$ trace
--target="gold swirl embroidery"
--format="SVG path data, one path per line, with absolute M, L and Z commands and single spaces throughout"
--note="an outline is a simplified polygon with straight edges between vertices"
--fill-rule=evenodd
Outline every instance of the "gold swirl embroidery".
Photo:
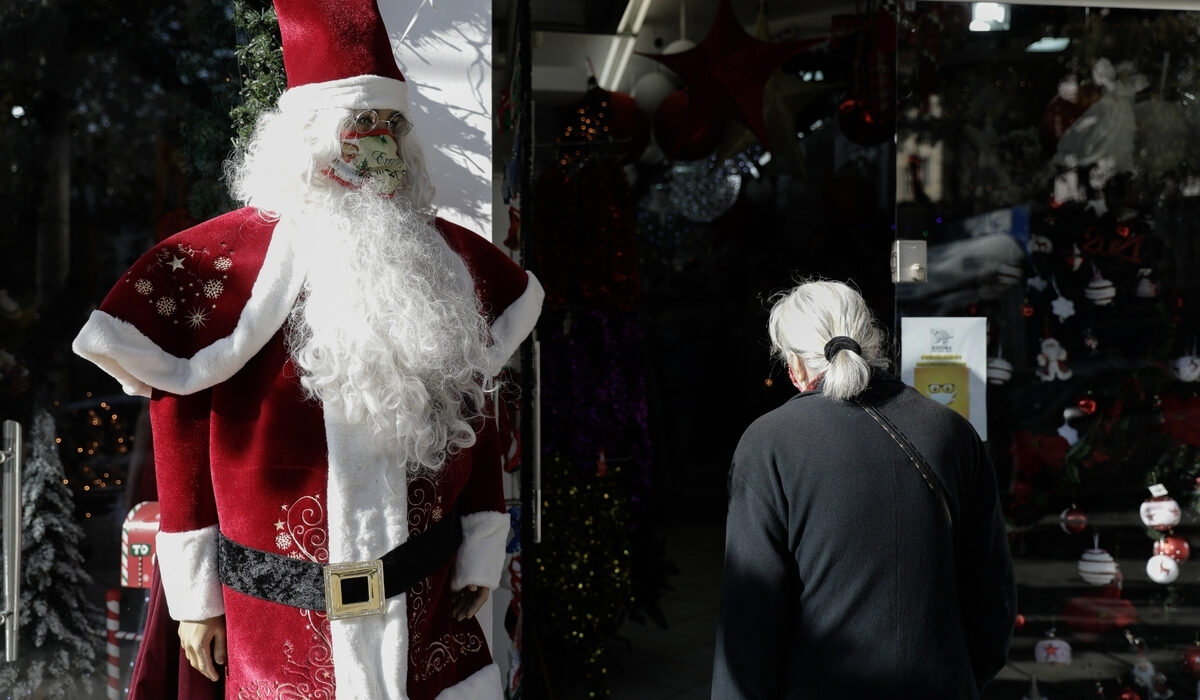
M 304 661 L 296 661 L 295 646 L 289 639 L 284 641 L 285 664 L 282 673 L 294 680 L 290 682 L 265 680 L 256 680 L 238 690 L 237 700 L 333 700 L 335 694 L 334 671 L 331 641 L 327 632 L 329 625 L 326 613 L 302 609 L 297 611 L 305 621 L 305 629 L 310 632 L 310 645 L 306 647 Z M 328 559 L 328 534 L 323 526 L 324 512 L 318 496 L 304 496 L 290 506 L 283 505 L 284 517 L 275 524 L 278 546 L 287 556 L 325 563 Z
M 457 662 L 459 658 L 465 654 L 479 652 L 483 647 L 483 639 L 476 634 L 463 632 L 456 634 L 448 633 L 443 635 L 440 640 L 432 643 L 428 646 L 428 655 L 422 671 L 415 676 L 416 680 L 424 680 L 439 672 L 448 665 Z

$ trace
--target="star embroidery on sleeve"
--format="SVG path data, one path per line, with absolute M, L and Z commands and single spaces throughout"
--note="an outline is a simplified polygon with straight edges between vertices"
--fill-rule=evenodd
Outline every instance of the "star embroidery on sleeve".
M 179 256 L 174 256 L 169 264 L 172 270 L 173 271 L 184 268 L 183 261 Z
M 281 520 L 275 523 L 275 526 L 277 530 L 281 531 L 285 528 L 285 523 Z

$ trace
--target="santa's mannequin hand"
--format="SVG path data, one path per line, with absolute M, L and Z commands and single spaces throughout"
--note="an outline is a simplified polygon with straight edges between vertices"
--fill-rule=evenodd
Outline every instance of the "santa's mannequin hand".
M 453 604 L 453 614 L 455 620 L 462 621 L 475 615 L 489 596 L 490 588 L 473 585 L 469 585 L 456 593 Z
M 225 665 L 227 652 L 226 637 L 226 629 L 224 616 L 219 616 L 196 622 L 180 621 L 178 631 L 182 647 L 191 665 L 206 677 L 215 682 L 219 676 L 214 664 Z

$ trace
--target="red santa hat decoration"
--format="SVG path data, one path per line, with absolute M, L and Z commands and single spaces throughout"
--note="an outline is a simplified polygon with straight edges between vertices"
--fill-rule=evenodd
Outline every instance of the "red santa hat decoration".
M 288 88 L 278 101 L 282 109 L 369 108 L 407 110 L 407 84 L 396 62 L 386 28 L 375 0 L 274 0 L 279 23 Z

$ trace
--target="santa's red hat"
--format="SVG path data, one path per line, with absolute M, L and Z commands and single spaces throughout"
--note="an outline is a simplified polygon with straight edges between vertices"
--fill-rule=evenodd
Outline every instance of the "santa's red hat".
M 395 59 L 376 0 L 275 0 L 274 4 L 279 22 L 288 87 L 279 100 L 280 107 L 285 109 L 370 108 L 407 110 L 407 85 Z

